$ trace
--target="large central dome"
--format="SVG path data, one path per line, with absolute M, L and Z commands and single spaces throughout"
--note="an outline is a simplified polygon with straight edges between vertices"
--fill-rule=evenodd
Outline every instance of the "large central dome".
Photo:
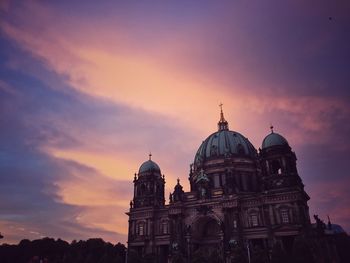
M 218 131 L 210 135 L 200 146 L 195 156 L 194 164 L 197 164 L 210 159 L 233 156 L 244 156 L 254 158 L 257 156 L 257 151 L 247 138 L 241 134 L 237 132 L 229 130 L 227 121 L 224 118 L 222 110 L 221 111 L 221 116 L 220 120 L 218 124 Z
M 236 155 L 253 157 L 256 157 L 256 150 L 249 140 L 239 133 L 234 131 L 223 130 L 214 133 L 209 136 L 201 145 L 198 150 L 195 157 L 195 163 L 203 161 L 210 158 L 219 157 L 226 157 Z

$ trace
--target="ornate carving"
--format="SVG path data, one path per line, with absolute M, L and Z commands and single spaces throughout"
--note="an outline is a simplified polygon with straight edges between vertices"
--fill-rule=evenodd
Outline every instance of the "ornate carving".
M 206 215 L 209 213 L 213 212 L 212 209 L 212 207 L 206 205 L 202 205 L 200 206 L 196 209 L 199 214 Z

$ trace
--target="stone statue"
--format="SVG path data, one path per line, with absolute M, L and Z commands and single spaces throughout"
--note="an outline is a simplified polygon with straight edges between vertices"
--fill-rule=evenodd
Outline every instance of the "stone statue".
M 206 190 L 203 186 L 201 189 L 201 198 L 205 198 L 206 196 Z
M 203 169 L 201 169 L 198 176 L 197 177 L 196 181 L 197 183 L 200 182 L 204 183 L 209 181 L 209 180 L 206 174 L 205 174 Z
M 179 250 L 178 249 L 178 243 L 177 242 L 173 242 L 172 245 L 172 249 L 175 251 Z
M 317 216 L 319 215 L 314 215 L 314 218 L 316 222 L 316 226 L 317 230 L 322 231 L 325 229 L 326 229 L 326 224 Z

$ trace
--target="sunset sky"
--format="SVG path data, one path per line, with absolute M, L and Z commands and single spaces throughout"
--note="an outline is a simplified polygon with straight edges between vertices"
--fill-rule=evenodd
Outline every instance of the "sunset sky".
M 0 242 L 15 243 L 24 238 L 35 239 L 47 236 L 68 240 L 100 237 L 113 243 L 126 241 L 129 203 L 133 194 L 133 176 L 150 152 L 166 177 L 166 200 L 179 177 L 185 189 L 189 190 L 188 177 L 189 167 L 200 144 L 207 136 L 216 131 L 219 118 L 219 103 L 223 103 L 224 112 L 230 128 L 241 133 L 249 139 L 258 150 L 271 125 L 288 140 L 298 159 L 298 170 L 309 196 L 310 215 L 317 214 L 325 221 L 328 216 L 350 233 L 350 5 L 347 1 L 321 0 L 316 2 L 300 0 L 282 1 L 99 1 L 16 1 L 2 1 L 0 3 L 0 232 L 6 237 Z

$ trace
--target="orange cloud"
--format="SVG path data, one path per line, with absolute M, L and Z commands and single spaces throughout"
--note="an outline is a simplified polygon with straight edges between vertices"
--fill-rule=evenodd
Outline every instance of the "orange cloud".
M 159 118 L 154 122 L 162 122 L 162 118 L 169 118 L 185 129 L 197 141 L 186 142 L 174 136 L 168 139 L 172 144 L 160 141 L 161 146 L 158 160 L 163 171 L 167 176 L 167 187 L 169 192 L 175 184 L 175 179 L 179 176 L 187 177 L 186 167 L 174 167 L 170 154 L 176 159 L 185 152 L 194 152 L 200 143 L 210 132 L 214 132 L 218 114 L 217 104 L 224 102 L 225 112 L 232 129 L 242 131 L 259 147 L 269 124 L 275 112 L 280 112 L 287 115 L 286 122 L 291 126 L 295 125 L 295 129 L 289 129 L 287 138 L 293 145 L 302 143 L 306 140 L 310 143 L 320 143 L 330 135 L 331 123 L 323 114 L 326 109 L 333 109 L 346 116 L 350 113 L 347 103 L 339 99 L 278 94 L 259 94 L 254 90 L 248 90 L 238 81 L 229 85 L 218 79 L 209 76 L 210 69 L 204 70 L 208 75 L 201 75 L 183 66 L 184 61 L 194 59 L 186 56 L 190 52 L 183 52 L 181 44 L 168 42 L 166 47 L 158 45 L 155 40 L 152 49 L 136 49 L 130 38 L 121 38 L 127 33 L 114 25 L 105 28 L 96 26 L 94 34 L 86 34 L 87 30 L 80 24 L 68 19 L 69 25 L 57 22 L 54 10 L 47 9 L 37 4 L 24 6 L 24 10 L 19 11 L 17 24 L 2 20 L 0 27 L 7 36 L 14 40 L 23 48 L 44 62 L 50 69 L 64 77 L 69 85 L 76 90 L 94 97 L 153 113 Z M 126 210 L 133 191 L 123 194 L 120 189 L 111 189 L 111 181 L 116 180 L 123 180 L 131 185 L 133 172 L 138 169 L 141 156 L 130 152 L 112 149 L 116 144 L 112 135 L 95 134 L 91 131 L 85 131 L 75 130 L 71 127 L 65 127 L 67 131 L 88 142 L 89 146 L 76 146 L 63 149 L 52 144 L 43 150 L 55 157 L 76 162 L 91 168 L 95 171 L 90 174 L 75 173 L 73 178 L 57 181 L 59 201 L 67 204 L 81 206 L 87 208 L 75 219 L 82 224 L 115 232 L 126 233 L 127 220 L 124 214 L 110 212 Z M 118 139 L 126 143 L 144 145 L 144 151 L 152 150 L 142 137 L 143 127 L 133 133 L 141 133 L 138 138 L 128 138 L 128 134 L 124 134 Z M 180 38 L 190 45 L 189 50 L 196 50 L 198 42 L 186 31 Z M 107 37 L 112 31 L 116 38 Z M 249 71 L 242 77 L 250 78 Z M 187 180 L 183 185 L 187 188 Z M 165 148 L 172 145 L 172 149 Z M 187 163 L 193 162 L 191 158 Z
M 57 151 L 51 153 L 54 157 L 75 161 L 88 167 L 92 167 L 97 170 L 85 171 L 86 172 L 70 170 L 71 176 L 55 182 L 55 184 L 58 188 L 56 201 L 82 208 L 80 212 L 75 218 L 76 222 L 83 226 L 91 229 L 96 228 L 112 232 L 126 235 L 127 225 L 127 221 L 124 213 L 126 212 L 131 198 L 132 190 L 132 175 L 128 174 L 127 168 L 122 168 L 125 164 L 124 162 L 118 163 L 115 158 L 107 155 L 93 154 L 81 152 L 69 152 Z M 130 180 L 124 182 L 123 179 L 128 176 Z
M 65 150 L 67 151 L 59 150 L 52 150 L 50 155 L 56 156 L 54 157 L 75 161 L 82 164 L 95 169 L 101 174 L 112 178 L 120 180 L 124 179 L 128 175 L 131 179 L 130 172 L 130 167 L 136 167 L 140 164 L 134 163 L 136 162 L 129 163 L 130 160 L 126 160 L 121 156 L 117 156 L 109 154 L 98 152 L 92 153 L 85 151 Z
M 173 57 L 174 62 L 178 67 L 171 67 L 162 60 L 167 48 L 172 50 L 178 46 L 159 47 L 161 55 L 157 53 L 135 52 L 125 40 L 121 45 L 108 37 L 109 42 L 96 45 L 94 39 L 102 39 L 111 32 L 111 28 L 106 28 L 97 32 L 92 36 L 76 33 L 74 37 L 72 32 L 84 31 L 84 28 L 75 28 L 73 24 L 69 29 L 57 28 L 60 24 L 54 24 L 55 31 L 45 30 L 39 38 L 36 33 L 39 28 L 31 28 L 31 21 L 21 21 L 29 25 L 24 28 L 17 27 L 9 23 L 3 23 L 2 28 L 5 33 L 19 43 L 25 48 L 48 63 L 51 69 L 67 77 L 67 81 L 73 88 L 88 94 L 152 112 L 158 113 L 173 119 L 196 132 L 200 131 L 202 137 L 206 135 L 213 130 L 218 113 L 215 108 L 219 102 L 224 101 L 227 116 L 235 120 L 236 128 L 246 129 L 239 124 L 245 119 L 257 114 L 261 116 L 266 115 L 276 110 L 294 114 L 299 128 L 318 133 L 318 137 L 310 136 L 306 139 L 321 141 L 331 124 L 319 118 L 326 108 L 336 108 L 348 115 L 349 111 L 345 102 L 333 99 L 319 97 L 257 94 L 241 87 L 239 82 L 228 86 L 205 76 L 200 76 L 187 71 L 177 62 L 186 59 L 181 56 L 181 52 L 174 52 L 179 57 Z M 305 133 L 299 132 L 298 136 L 292 134 L 297 143 L 304 140 Z M 251 124 L 257 128 L 267 127 L 269 123 L 256 123 L 255 119 Z M 251 139 L 260 143 L 264 135 L 260 134 L 258 138 Z M 42 19 L 48 19 L 47 10 L 38 14 L 45 13 Z M 209 121 L 203 123 L 203 115 Z M 186 43 L 196 42 L 189 38 Z M 59 30 L 61 34 L 57 35 L 55 30 Z M 119 34 L 117 28 L 114 34 Z M 55 23 L 49 19 L 48 23 Z

